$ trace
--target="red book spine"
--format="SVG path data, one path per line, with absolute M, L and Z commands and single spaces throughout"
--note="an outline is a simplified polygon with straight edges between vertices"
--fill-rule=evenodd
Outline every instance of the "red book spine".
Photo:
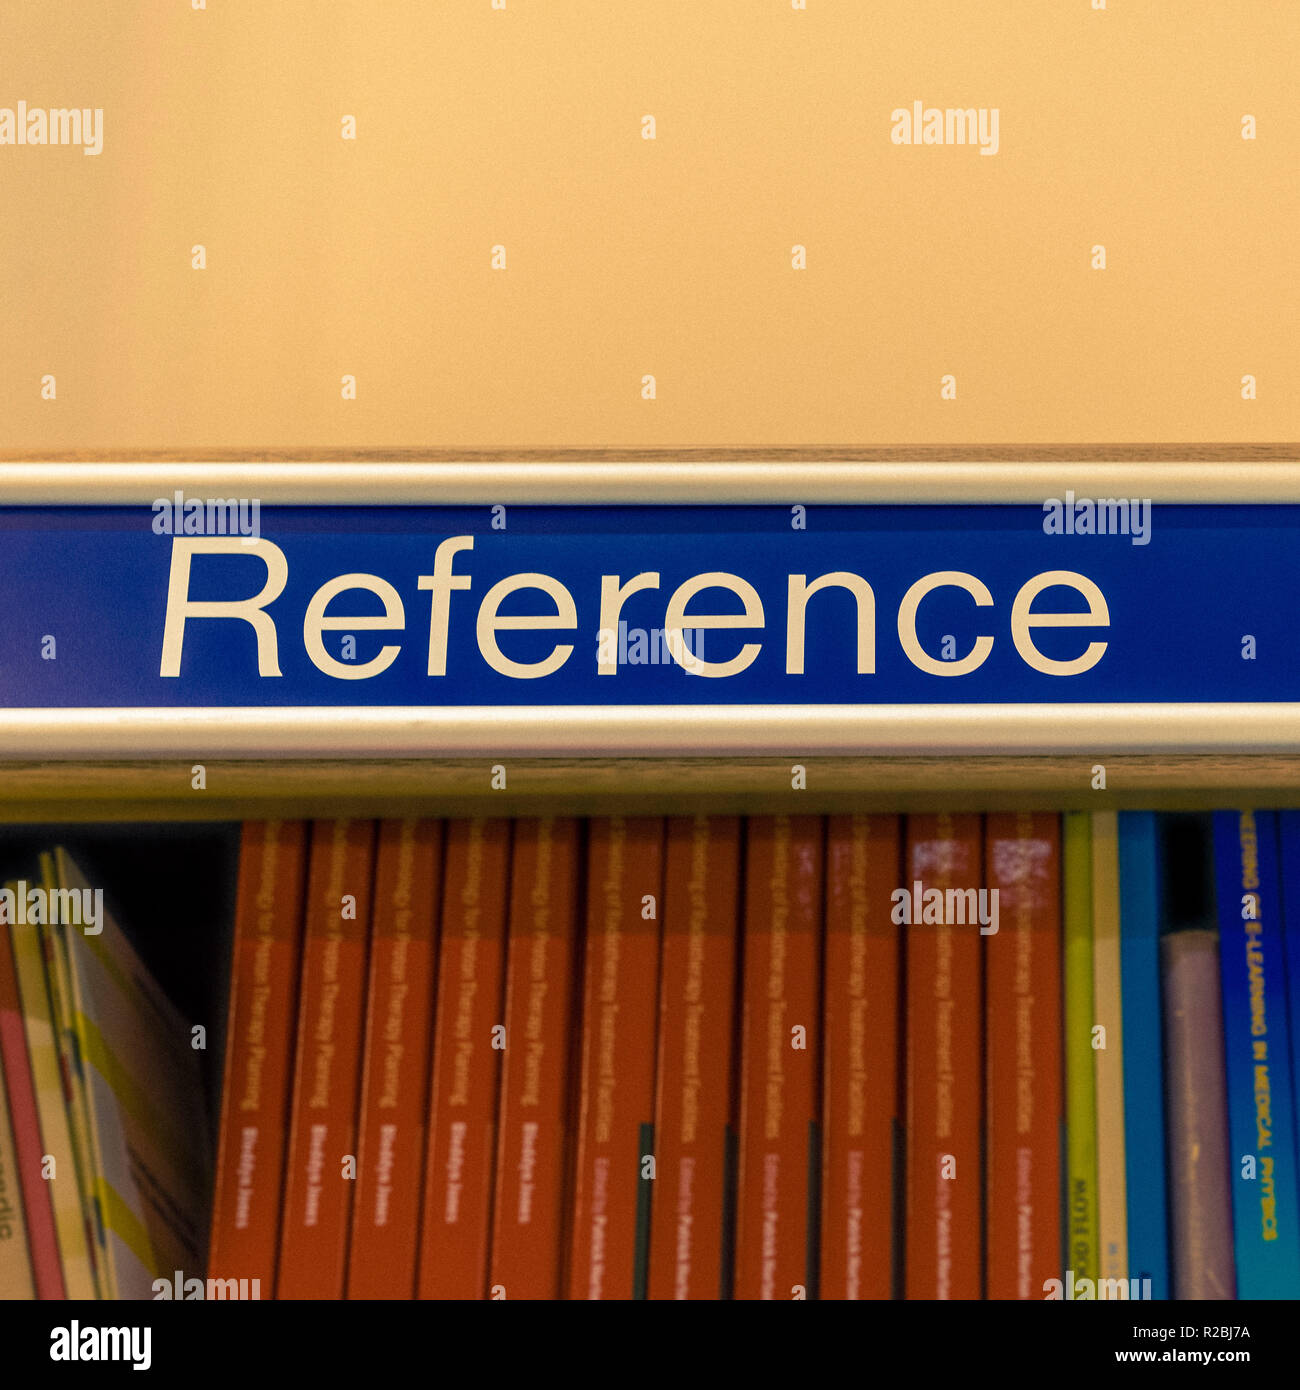
M 982 888 L 980 821 L 977 815 L 910 816 L 907 823 L 906 928 L 907 1016 L 907 1135 L 906 1292 L 908 1299 L 978 1299 L 981 1295 L 981 1163 L 982 1073 L 981 940 L 977 909 L 967 894 L 961 898 L 962 924 L 955 921 L 959 893 Z
M 257 1279 L 268 1295 L 274 1287 L 302 929 L 307 827 L 300 821 L 246 822 L 241 841 L 216 1175 L 207 1270 L 212 1277 Z
M 460 820 L 448 823 L 437 988 L 437 1005 L 429 1103 L 429 1134 L 425 1173 L 418 1292 L 421 1299 L 483 1299 L 487 1292 L 498 1092 L 502 1051 L 492 1033 L 503 1023 L 502 994 L 508 897 L 510 822 L 505 820 Z
M 348 1298 L 410 1298 L 414 1296 L 432 1013 L 436 925 L 440 886 L 442 826 L 434 820 L 382 821 L 378 834 L 359 1130 L 358 1171 L 347 1272 Z
M 734 1059 L 736 957 L 740 878 L 740 823 L 737 818 L 673 817 L 668 824 L 659 1005 L 657 1092 L 655 1119 L 655 1173 L 648 1294 L 651 1299 L 713 1300 L 724 1296 L 726 1218 Z
M 561 1292 L 562 1214 L 566 1176 L 571 1012 L 578 889 L 579 839 L 577 822 L 568 818 L 517 821 L 514 836 L 506 989 L 506 1045 L 503 1063 L 490 1286 L 492 1299 L 558 1299 Z
M 375 824 L 368 821 L 317 821 L 312 824 L 305 937 L 285 1197 L 282 1215 L 277 1297 L 284 1299 L 338 1299 L 343 1296 L 350 1212 L 356 1173 L 356 1124 Z
M 568 1281 L 570 1299 L 628 1299 L 645 1297 L 652 1179 L 643 1170 L 653 1158 L 655 1047 L 660 905 L 663 889 L 663 820 L 612 818 L 593 819 L 589 826 L 587 926 L 582 1011 L 579 1112 L 573 1211 L 573 1239 Z
M 816 1296 L 817 1212 L 814 1203 L 819 1169 L 820 955 L 822 920 L 823 832 L 821 818 L 776 816 L 749 819 L 747 833 L 739 1179 L 737 1207 L 735 1297 L 742 1299 L 790 1299 Z
M 822 1228 L 820 1298 L 844 1300 L 891 1298 L 895 1263 L 895 1134 L 900 1114 L 898 1043 L 900 968 L 900 934 L 891 909 L 900 871 L 900 824 L 896 816 L 845 815 L 829 818 L 827 836 Z
M 998 931 L 985 939 L 987 1124 L 986 1153 L 986 1292 L 989 1299 L 1041 1299 L 1046 1280 L 1061 1277 L 1060 1136 L 1063 1096 L 1060 833 L 1059 817 L 1053 814 L 990 814 L 986 820 L 985 861 L 988 887 L 998 894 Z
M 28 1049 L 8 928 L 0 923 L 0 1059 L 8 1098 L 36 1297 L 42 1300 L 66 1298 L 49 1184 L 42 1178 L 43 1150 L 36 1097 L 29 1064 Z

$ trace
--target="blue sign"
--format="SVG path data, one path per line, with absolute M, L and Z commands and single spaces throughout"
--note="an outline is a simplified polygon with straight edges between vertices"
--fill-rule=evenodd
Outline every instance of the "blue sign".
M 0 706 L 10 708 L 757 705 L 1300 701 L 1300 506 L 1096 504 L 1067 495 L 1056 508 L 1029 505 L 337 507 L 227 505 L 176 496 L 149 507 L 17 507 L 0 510 Z

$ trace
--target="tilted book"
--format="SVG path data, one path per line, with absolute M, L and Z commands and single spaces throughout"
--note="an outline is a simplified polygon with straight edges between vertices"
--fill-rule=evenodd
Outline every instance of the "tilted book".
M 38 1278 L 41 1297 L 62 1297 L 61 1281 L 50 1278 L 58 1273 L 56 1243 L 47 1192 L 39 1190 L 40 1145 L 36 1125 L 35 1103 L 27 1070 L 25 1042 L 17 1012 L 16 986 L 7 936 L 0 932 L 0 1299 L 32 1299 L 38 1295 Z M 25 1178 L 22 1168 L 31 1169 L 30 1179 Z M 38 1240 L 43 1248 L 35 1250 Z M 28 1205 L 32 1210 L 29 1224 Z
M 174 1007 L 107 910 L 93 932 L 71 925 L 66 930 L 76 1036 L 88 1097 L 96 1220 L 102 1228 L 106 1259 L 105 1298 L 153 1298 L 158 1279 L 199 1277 L 205 1266 L 212 1172 L 202 1082 L 193 1024 Z M 59 889 L 83 894 L 92 890 L 80 868 L 63 849 L 54 851 Z

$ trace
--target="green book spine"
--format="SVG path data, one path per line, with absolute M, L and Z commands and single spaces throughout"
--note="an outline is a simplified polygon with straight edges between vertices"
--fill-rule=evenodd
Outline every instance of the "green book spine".
M 1064 815 L 1064 990 L 1067 1153 L 1066 1264 L 1073 1277 L 1065 1286 L 1077 1291 L 1081 1280 L 1095 1281 L 1098 1274 L 1097 1190 L 1098 1186 L 1097 1107 L 1093 1046 L 1094 1006 L 1091 834 L 1089 813 L 1069 812 Z

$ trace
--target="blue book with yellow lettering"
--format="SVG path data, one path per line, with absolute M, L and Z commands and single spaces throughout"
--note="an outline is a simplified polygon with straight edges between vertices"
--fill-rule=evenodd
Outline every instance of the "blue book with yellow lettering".
M 1286 982 L 1290 1035 L 1293 1115 L 1297 1128 L 1297 1146 L 1300 1150 L 1300 811 L 1288 810 L 1277 813 L 1278 820 L 1283 914 L 1283 950 L 1286 966 Z
M 1120 954 L 1128 1256 L 1129 1279 L 1137 1279 L 1143 1294 L 1157 1300 L 1170 1297 L 1159 938 L 1161 904 L 1157 817 L 1151 812 L 1121 812 L 1118 818 L 1120 907 Z
M 1235 1258 L 1239 1299 L 1300 1298 L 1300 1203 L 1297 1196 L 1297 1160 L 1278 862 L 1277 820 L 1273 812 L 1225 811 L 1214 814 L 1214 848 L 1217 909 L 1220 936 Z

